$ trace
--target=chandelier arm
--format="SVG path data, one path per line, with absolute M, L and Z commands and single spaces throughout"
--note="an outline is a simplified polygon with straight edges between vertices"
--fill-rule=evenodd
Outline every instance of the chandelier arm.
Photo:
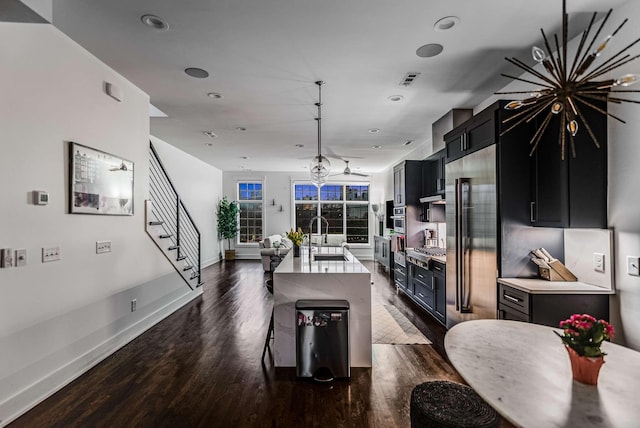
M 531 157 L 537 148 L 542 136 L 547 128 L 550 122 L 552 113 L 549 111 L 543 122 L 532 139 L 530 140 L 529 145 L 533 145 L 529 155 Z
M 505 124 L 521 116 L 531 112 L 535 109 L 542 109 L 550 105 L 554 101 L 556 97 L 551 95 L 546 96 L 542 97 L 534 104 L 529 105 L 524 107 L 525 109 L 504 119 L 501 123 Z M 539 103 L 550 97 L 552 97 L 551 101 L 541 107 Z
M 498 92 L 494 92 L 494 95 L 498 95 L 517 94 L 530 94 L 533 92 L 540 92 L 539 90 L 535 90 L 533 91 L 514 91 Z
M 639 93 L 640 91 L 640 90 L 612 90 L 608 93 Z M 584 93 L 590 93 L 588 91 Z
M 609 99 L 606 95 L 602 95 L 602 93 L 598 94 L 580 94 L 583 96 L 587 98 L 599 101 L 608 101 Z
M 608 67 L 607 68 L 596 73 L 590 73 L 589 78 L 589 80 L 596 78 L 614 69 L 626 64 L 639 58 L 640 56 L 640 55 L 636 55 L 636 56 L 629 58 L 618 64 L 614 66 L 612 64 Z M 581 84 L 585 82 L 584 78 L 577 82 L 577 84 Z M 636 42 L 640 42 L 640 38 Z M 626 57 L 626 56 L 622 58 L 621 59 L 621 60 Z
M 559 140 L 558 142 L 561 146 L 561 160 L 564 160 L 565 156 L 565 145 L 566 135 L 565 131 L 566 121 L 566 116 L 563 114 L 561 117 L 561 124 L 559 132 Z
M 640 104 L 640 101 L 634 100 L 623 99 L 615 97 L 608 97 L 607 100 L 608 101 L 619 103 L 624 102 L 631 103 Z
M 554 34 L 554 38 L 558 60 L 559 70 L 561 78 L 561 84 L 562 84 L 566 83 L 567 77 L 565 68 L 565 64 L 562 63 L 561 52 L 558 39 L 557 34 Z
M 565 82 L 568 77 L 567 70 L 568 65 L 567 60 L 567 51 L 568 29 L 568 16 L 566 10 L 566 0 L 563 0 L 562 9 L 564 10 L 562 11 L 563 17 L 562 22 L 563 32 L 562 36 L 563 50 L 562 52 L 563 56 L 563 67 Z
M 574 136 L 570 133 L 569 135 L 571 151 L 572 152 L 572 156 L 575 160 L 576 156 L 576 153 Z
M 593 25 L 598 12 L 594 12 L 587 28 L 582 34 L 582 37 L 578 49 L 577 49 L 575 58 L 573 62 L 570 74 L 570 79 L 573 79 L 574 73 L 577 69 L 578 59 L 584 47 L 584 44 L 586 41 Z
M 583 120 L 583 123 L 593 142 L 596 147 L 596 148 L 600 149 L 600 144 L 598 140 L 592 130 L 587 120 Z M 575 107 L 578 112 L 578 116 L 579 116 L 583 117 L 577 105 Z
M 582 64 L 591 50 L 593 46 L 593 45 L 599 36 L 603 28 L 611 14 L 613 9 L 610 9 L 601 23 L 598 29 L 584 53 L 583 56 L 580 61 L 580 64 Z
M 513 76 L 502 73 L 501 72 L 501 76 L 521 81 L 523 82 L 541 86 L 551 89 L 555 89 L 555 87 L 554 86 L 550 86 L 539 82 L 536 82 L 528 80 Z
M 541 112 L 547 107 L 553 103 L 553 98 L 552 100 L 545 104 L 546 105 L 539 106 L 539 108 L 535 111 L 527 111 L 531 114 L 525 116 L 521 118 L 515 123 L 507 129 L 505 131 L 501 132 L 500 136 L 504 135 L 516 127 L 525 122 L 529 122 L 533 119 Z
M 547 51 L 547 55 L 551 58 L 552 61 L 551 61 L 556 74 L 556 79 L 561 82 L 561 77 L 560 70 L 559 66 L 554 55 L 552 55 L 552 51 L 549 42 L 543 29 L 539 30 L 541 31 Z
M 624 64 L 623 60 L 624 61 L 630 58 L 629 53 L 613 62 L 612 61 L 617 58 L 615 56 L 610 58 L 590 72 L 577 82 L 578 85 L 584 82 L 591 80 L 600 76 Z M 634 59 L 638 57 L 637 55 Z
M 589 107 L 601 113 L 602 114 L 606 115 L 615 119 L 622 123 L 627 123 L 624 120 L 604 110 L 585 100 L 577 94 L 573 96 L 576 100 Z
M 543 80 L 547 82 L 552 85 L 560 82 L 555 82 L 521 61 L 516 58 L 509 58 L 505 57 L 505 59 L 512 64 Z

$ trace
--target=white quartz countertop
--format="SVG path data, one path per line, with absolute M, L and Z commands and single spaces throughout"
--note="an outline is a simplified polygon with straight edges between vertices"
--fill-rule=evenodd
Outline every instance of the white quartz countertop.
M 575 427 L 638 427 L 640 422 L 640 407 L 637 400 L 640 395 L 640 352 L 607 342 L 602 343 L 602 350 L 607 353 L 596 386 L 586 385 L 573 380 L 569 357 L 560 339 L 554 333 L 551 327 L 514 321 L 498 320 L 477 320 L 459 323 L 447 332 L 445 339 L 445 349 L 453 365 L 473 389 L 503 416 L 518 427 L 546 428 Z
M 345 254 L 347 261 L 309 261 L 309 247 L 301 247 L 300 252 L 300 257 L 293 257 L 293 251 L 289 251 L 286 256 L 276 269 L 274 273 L 283 274 L 294 274 L 301 273 L 324 274 L 349 273 L 370 273 L 366 267 L 348 250 L 341 247 L 313 247 L 313 252 L 317 254 Z
M 579 282 L 548 281 L 534 278 L 498 278 L 498 283 L 504 284 L 526 292 L 532 294 L 615 294 L 615 291 L 601 287 Z

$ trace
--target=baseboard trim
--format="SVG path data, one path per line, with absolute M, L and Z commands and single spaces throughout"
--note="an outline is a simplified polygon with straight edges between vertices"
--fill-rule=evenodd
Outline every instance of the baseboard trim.
M 202 288 L 181 295 L 168 302 L 145 317 L 128 326 L 93 348 L 84 353 L 13 395 L 0 404 L 0 427 L 13 421 L 79 377 L 140 335 L 191 301 L 202 295 Z

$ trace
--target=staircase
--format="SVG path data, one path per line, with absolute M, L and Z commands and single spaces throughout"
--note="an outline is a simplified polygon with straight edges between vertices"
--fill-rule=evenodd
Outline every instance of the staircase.
M 194 289 L 201 286 L 201 267 L 200 263 L 201 243 L 200 233 L 169 177 L 152 143 L 150 143 L 150 173 L 149 177 L 150 199 L 146 201 L 145 212 L 146 231 L 191 289 Z

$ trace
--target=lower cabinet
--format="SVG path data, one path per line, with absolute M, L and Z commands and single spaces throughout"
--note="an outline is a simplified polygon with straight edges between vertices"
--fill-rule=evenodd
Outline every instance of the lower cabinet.
M 498 284 L 498 310 L 500 319 L 529 322 L 558 328 L 560 321 L 565 320 L 575 313 L 587 313 L 599 319 L 609 319 L 609 295 L 605 294 L 547 294 L 531 293 L 503 284 Z
M 394 264 L 394 281 L 397 288 L 401 288 L 406 292 L 408 292 L 410 283 L 409 283 L 407 275 L 407 268 L 399 264 Z
M 437 320 L 444 325 L 446 325 L 446 298 L 445 265 L 439 262 L 431 261 L 429 270 L 411 263 L 407 263 L 408 286 L 402 290 L 413 300 Z

